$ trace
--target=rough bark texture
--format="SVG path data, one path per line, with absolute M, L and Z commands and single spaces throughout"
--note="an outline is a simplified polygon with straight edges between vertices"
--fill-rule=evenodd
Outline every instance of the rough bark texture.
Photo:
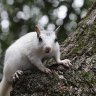
M 87 17 L 82 20 L 79 24 L 77 30 L 65 41 L 61 44 L 61 55 L 62 59 L 68 58 L 72 60 L 72 62 L 73 66 L 71 68 L 67 69 L 65 68 L 61 65 L 51 65 L 55 62 L 52 60 L 51 60 L 47 63 L 51 64 L 50 67 L 52 71 L 52 73 L 50 76 L 41 72 L 37 70 L 35 70 L 31 72 L 27 71 L 23 73 L 25 74 L 21 76 L 19 80 L 16 81 L 13 85 L 13 89 L 11 93 L 11 96 L 96 96 L 96 1 L 94 4 L 87 15 Z

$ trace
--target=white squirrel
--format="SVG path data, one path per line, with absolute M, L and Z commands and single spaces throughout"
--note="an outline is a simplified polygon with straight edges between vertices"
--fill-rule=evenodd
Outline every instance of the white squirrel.
M 57 39 L 57 32 L 59 28 L 59 27 L 54 31 L 56 32 L 49 32 L 45 30 L 40 30 L 36 25 L 35 32 L 31 32 L 26 34 L 26 35 L 23 36 L 10 46 L 7 50 L 5 55 L 4 66 L 3 72 L 3 76 L 2 80 L 0 84 L 0 96 L 10 96 L 10 92 L 12 88 L 12 82 L 14 77 L 17 76 L 15 77 L 19 78 L 18 75 L 18 74 L 22 74 L 22 71 L 33 67 L 32 65 L 33 65 L 37 68 L 43 72 L 48 73 L 52 72 L 51 71 L 50 69 L 46 68 L 42 62 L 42 59 L 46 57 L 46 58 L 49 57 L 54 57 L 56 61 L 58 64 L 61 63 L 67 66 L 71 65 L 71 64 L 69 59 L 60 60 L 60 50 L 59 45 Z

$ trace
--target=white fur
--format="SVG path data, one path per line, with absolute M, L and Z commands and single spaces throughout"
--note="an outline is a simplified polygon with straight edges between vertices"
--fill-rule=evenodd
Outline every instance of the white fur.
M 36 32 L 31 32 L 25 35 L 19 39 L 8 48 L 5 55 L 4 66 L 3 74 L 3 78 L 0 84 L 0 96 L 11 96 L 9 95 L 11 88 L 11 86 L 13 78 L 12 78 L 14 74 L 17 70 L 25 70 L 33 67 L 32 64 L 34 65 L 40 70 L 44 72 L 49 72 L 50 70 L 43 65 L 41 61 L 43 58 L 48 57 L 55 57 L 57 63 L 63 63 L 63 61 L 60 60 L 60 51 L 58 42 L 55 43 L 54 40 L 56 37 L 55 32 L 48 33 L 48 32 L 43 30 L 40 34 L 40 37 L 41 35 L 43 41 L 41 43 L 38 41 L 37 34 Z M 45 53 L 45 49 L 46 47 L 50 47 L 51 49 L 50 53 Z M 64 62 L 64 64 L 66 63 L 66 59 Z M 71 61 L 67 61 L 68 64 Z

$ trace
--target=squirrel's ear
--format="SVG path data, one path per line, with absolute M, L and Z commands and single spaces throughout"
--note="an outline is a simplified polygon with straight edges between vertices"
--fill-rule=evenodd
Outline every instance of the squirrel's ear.
M 41 35 L 40 34 L 40 30 L 38 26 L 36 24 L 35 29 L 36 33 L 37 31 L 37 36 Z
M 56 35 L 58 34 L 60 27 L 61 26 L 57 27 L 55 31 Z

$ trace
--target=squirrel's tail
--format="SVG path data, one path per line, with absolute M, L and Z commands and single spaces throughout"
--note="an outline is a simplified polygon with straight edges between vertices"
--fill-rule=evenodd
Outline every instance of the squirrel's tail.
M 7 81 L 6 80 L 4 77 L 0 83 L 0 96 L 10 96 L 11 84 Z

